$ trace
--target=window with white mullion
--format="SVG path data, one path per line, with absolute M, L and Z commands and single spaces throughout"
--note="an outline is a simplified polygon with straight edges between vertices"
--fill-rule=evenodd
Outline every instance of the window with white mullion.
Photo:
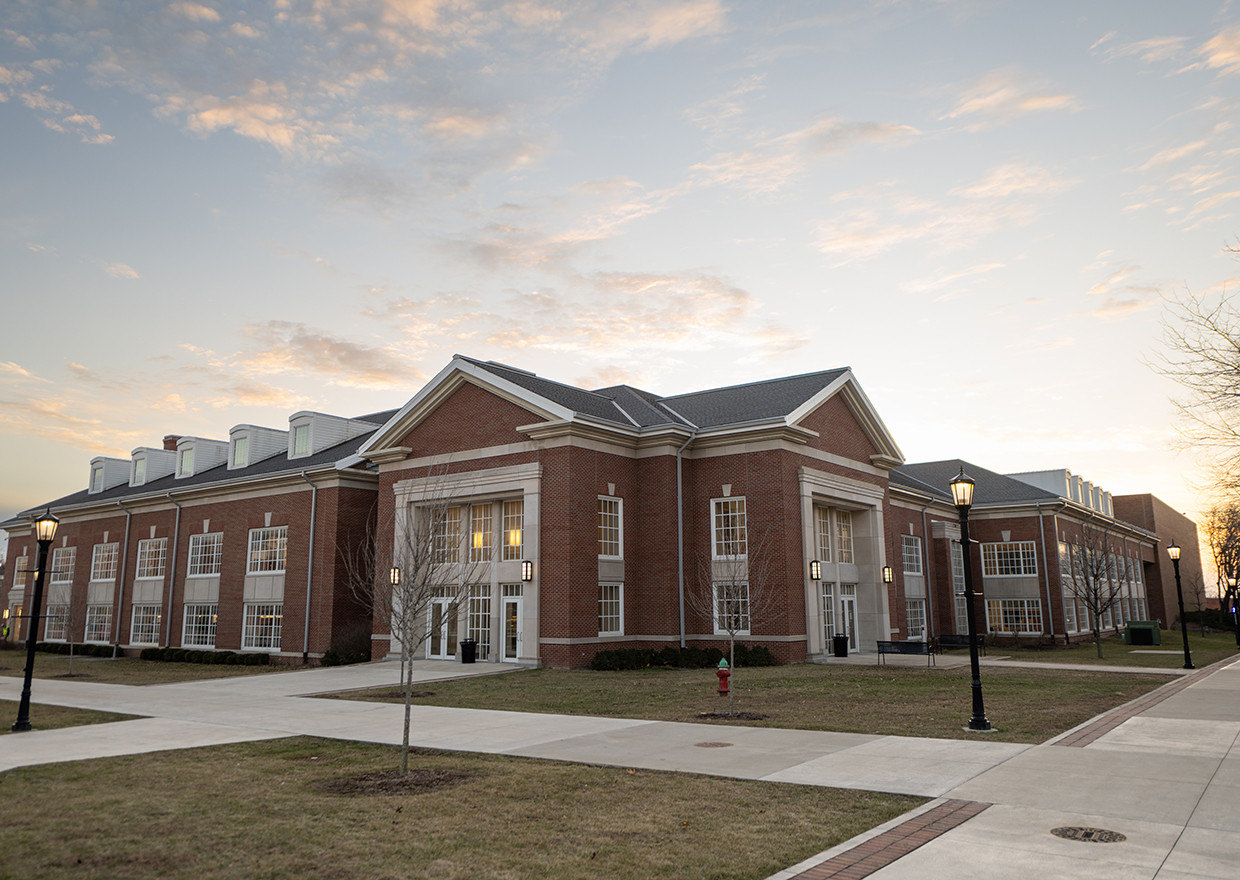
M 140 579 L 145 578 L 163 578 L 165 571 L 167 544 L 167 538 L 154 538 L 139 541 L 136 577 Z
M 52 554 L 50 577 L 50 584 L 72 584 L 76 557 L 76 547 L 61 547 L 55 549 Z
M 599 584 L 599 635 L 623 635 L 623 585 L 618 583 Z
M 1032 540 L 1020 542 L 1007 542 L 985 543 L 981 545 L 982 552 L 983 572 L 984 577 L 1017 576 L 1037 576 L 1035 544 Z
M 186 604 L 184 608 L 184 615 L 182 645 L 186 647 L 214 648 L 216 640 L 217 614 L 218 604 Z
M 247 560 L 247 574 L 267 574 L 280 573 L 285 571 L 287 546 L 287 526 L 278 526 L 250 530 Z
M 14 589 L 19 589 L 24 588 L 27 578 L 29 561 L 27 556 L 21 556 L 16 559 L 13 585 Z
M 244 616 L 242 640 L 242 648 L 256 650 L 276 650 L 280 648 L 282 629 L 282 604 L 248 604 L 244 605 Z
M 907 638 L 911 640 L 926 640 L 926 612 L 924 599 L 906 599 L 906 622 Z
M 835 527 L 835 538 L 836 558 L 839 563 L 850 564 L 854 563 L 853 543 L 852 515 L 850 511 L 834 510 Z
M 456 506 L 445 508 L 433 508 L 427 512 L 431 519 L 431 560 L 434 565 L 454 564 L 460 561 L 461 525 L 461 507 Z
M 101 643 L 105 644 L 110 641 L 112 633 L 112 623 L 113 609 L 110 604 L 88 605 L 86 612 L 84 641 L 88 643 Z
M 142 604 L 133 606 L 130 643 L 136 645 L 156 645 L 158 641 L 161 618 L 161 606 L 156 604 Z
M 92 551 L 91 581 L 114 581 L 116 577 L 118 560 L 118 543 L 113 543 L 95 544 Z
M 48 605 L 45 620 L 44 639 L 48 641 L 65 641 L 67 636 L 67 629 L 69 613 L 69 606 L 64 604 Z
M 622 525 L 622 499 L 604 496 L 598 496 L 598 556 L 606 558 L 621 558 L 623 554 Z
M 467 614 L 467 637 L 477 642 L 476 656 L 478 660 L 488 660 L 491 641 L 491 589 L 489 583 L 470 586 Z
M 469 559 L 471 563 L 483 563 L 490 562 L 492 558 L 493 533 L 492 524 L 493 519 L 491 502 L 477 504 L 470 506 L 470 540 Z
M 921 539 L 915 536 L 901 535 L 901 542 L 903 570 L 905 574 L 923 575 L 921 545 Z
M 833 559 L 832 548 L 832 534 L 830 518 L 830 511 L 827 507 L 816 506 L 814 509 L 817 556 L 821 562 L 829 562 Z
M 715 499 L 712 504 L 713 516 L 713 557 L 719 559 L 727 559 L 747 556 L 747 537 L 746 498 Z
M 715 584 L 713 588 L 714 610 L 714 630 L 716 635 L 748 635 L 750 630 L 750 608 L 748 583 L 744 582 L 729 581 Z
M 192 577 L 211 576 L 220 574 L 222 563 L 222 532 L 191 535 L 189 543 L 189 558 L 187 576 Z
M 502 559 L 508 561 L 522 559 L 524 551 L 523 535 L 524 531 L 524 508 L 522 499 L 503 501 L 502 508 L 502 522 L 503 536 Z

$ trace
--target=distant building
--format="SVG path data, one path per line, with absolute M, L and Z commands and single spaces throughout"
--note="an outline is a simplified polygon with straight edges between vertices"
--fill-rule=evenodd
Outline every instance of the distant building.
M 1150 578 L 1149 600 L 1151 617 L 1168 626 L 1178 623 L 1177 596 L 1173 565 L 1166 551 L 1167 544 L 1174 542 L 1181 547 L 1180 569 L 1186 610 L 1194 610 L 1201 604 L 1205 606 L 1205 594 L 1213 585 L 1205 585 L 1197 529 L 1193 522 L 1152 494 L 1119 495 L 1113 498 L 1117 516 L 1159 536 L 1161 543 L 1154 565 L 1155 570 Z

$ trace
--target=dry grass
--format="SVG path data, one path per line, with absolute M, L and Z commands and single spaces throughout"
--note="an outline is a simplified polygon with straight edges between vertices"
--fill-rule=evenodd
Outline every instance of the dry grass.
M 972 710 L 969 668 L 939 668 L 805 664 L 734 671 L 737 711 L 766 717 L 725 719 L 703 717 L 726 708 L 726 700 L 717 695 L 714 670 L 644 670 L 624 672 L 530 670 L 508 675 L 431 683 L 414 702 L 418 704 L 677 721 L 715 721 L 756 726 L 961 739 Z M 988 667 L 981 671 L 987 715 L 999 732 L 986 736 L 991 741 L 1039 743 L 1168 682 L 1167 676 Z M 343 698 L 399 702 L 399 691 L 390 688 L 334 695 Z
M 72 663 L 72 680 L 133 685 L 160 684 L 287 671 L 298 667 L 276 665 L 270 666 L 240 666 L 149 661 L 128 657 L 108 658 L 74 657 Z M 65 655 L 36 652 L 34 678 L 60 678 L 69 676 L 69 657 Z M 0 651 L 0 675 L 22 677 L 26 660 L 26 650 L 6 649 Z
M 32 728 L 36 731 L 129 720 L 136 716 L 40 704 L 32 701 L 30 716 Z M 19 709 L 19 701 L 0 700 L 0 735 L 12 733 L 12 723 L 16 721 Z
M 1098 660 L 1096 647 L 1091 641 L 1070 646 L 1040 649 L 993 647 L 988 648 L 988 655 L 994 657 L 1007 657 L 1013 660 L 1043 662 L 1049 663 L 1167 668 L 1179 668 L 1183 666 L 1183 636 L 1178 630 L 1161 630 L 1161 644 L 1153 646 L 1130 646 L 1117 637 L 1102 639 L 1103 658 Z M 1238 651 L 1233 633 L 1225 632 L 1200 633 L 1190 628 L 1188 635 L 1190 652 L 1195 666 L 1201 668 L 1230 656 L 1234 656 Z M 964 655 L 966 651 L 958 650 L 952 653 Z
M 609 878 L 643 880 L 650 878 L 761 878 L 902 813 L 923 801 L 910 797 L 510 758 L 417 751 L 411 762 L 415 771 L 444 774 L 443 783 L 414 785 L 398 792 L 360 790 L 355 781 L 368 774 L 389 775 L 398 758 L 393 748 L 301 738 L 20 769 L 3 773 L 5 850 L 0 876 L 99 878 L 329 878 L 333 880 L 382 880 L 386 878 Z

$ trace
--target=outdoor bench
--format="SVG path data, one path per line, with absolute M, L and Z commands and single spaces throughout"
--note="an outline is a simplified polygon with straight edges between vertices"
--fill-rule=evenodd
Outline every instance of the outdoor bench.
M 969 636 L 966 634 L 945 634 L 937 636 L 936 641 L 938 649 L 955 648 L 969 648 Z M 986 654 L 985 634 L 977 634 L 975 637 L 977 646 L 981 649 L 982 655 Z
M 885 663 L 884 658 L 886 654 L 923 655 L 927 656 L 927 666 L 935 665 L 934 654 L 929 643 L 922 641 L 877 641 L 879 660 L 880 665 Z

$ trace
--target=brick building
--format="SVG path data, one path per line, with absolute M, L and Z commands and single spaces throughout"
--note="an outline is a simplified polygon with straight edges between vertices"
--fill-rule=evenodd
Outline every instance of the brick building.
M 475 640 L 482 661 L 582 666 L 601 648 L 723 645 L 729 629 L 787 662 L 828 657 L 833 635 L 845 635 L 852 651 L 874 650 L 875 640 L 930 637 L 962 631 L 962 555 L 948 485 L 961 461 L 903 465 L 901 451 L 848 368 L 667 397 L 624 386 L 588 391 L 499 364 L 458 356 L 400 409 L 349 419 L 317 413 L 295 413 L 285 431 L 240 424 L 223 440 L 169 436 L 160 447 L 135 449 L 129 459 L 94 459 L 87 489 L 50 503 L 62 521 L 51 560 L 42 639 L 103 643 L 131 652 L 152 645 L 268 652 L 283 662 L 317 662 L 327 650 L 369 649 L 376 659 L 399 651 L 385 612 L 372 614 L 354 598 L 345 558 L 369 547 L 381 573 L 431 504 L 446 511 L 432 542 L 440 564 L 460 567 L 459 588 L 434 599 L 427 608 L 425 656 L 450 659 L 466 637 Z M 964 463 L 978 484 L 971 524 L 981 627 L 1022 638 L 1074 640 L 1088 632 L 1065 580 L 1072 542 L 1101 523 L 1123 583 L 1122 601 L 1104 622 L 1110 627 L 1147 615 L 1144 584 L 1160 577 L 1156 531 L 1115 518 L 1109 496 L 1064 471 L 1004 476 Z M 18 621 L 36 551 L 31 522 L 42 506 L 0 525 L 10 533 L 10 563 L 0 596 Z

